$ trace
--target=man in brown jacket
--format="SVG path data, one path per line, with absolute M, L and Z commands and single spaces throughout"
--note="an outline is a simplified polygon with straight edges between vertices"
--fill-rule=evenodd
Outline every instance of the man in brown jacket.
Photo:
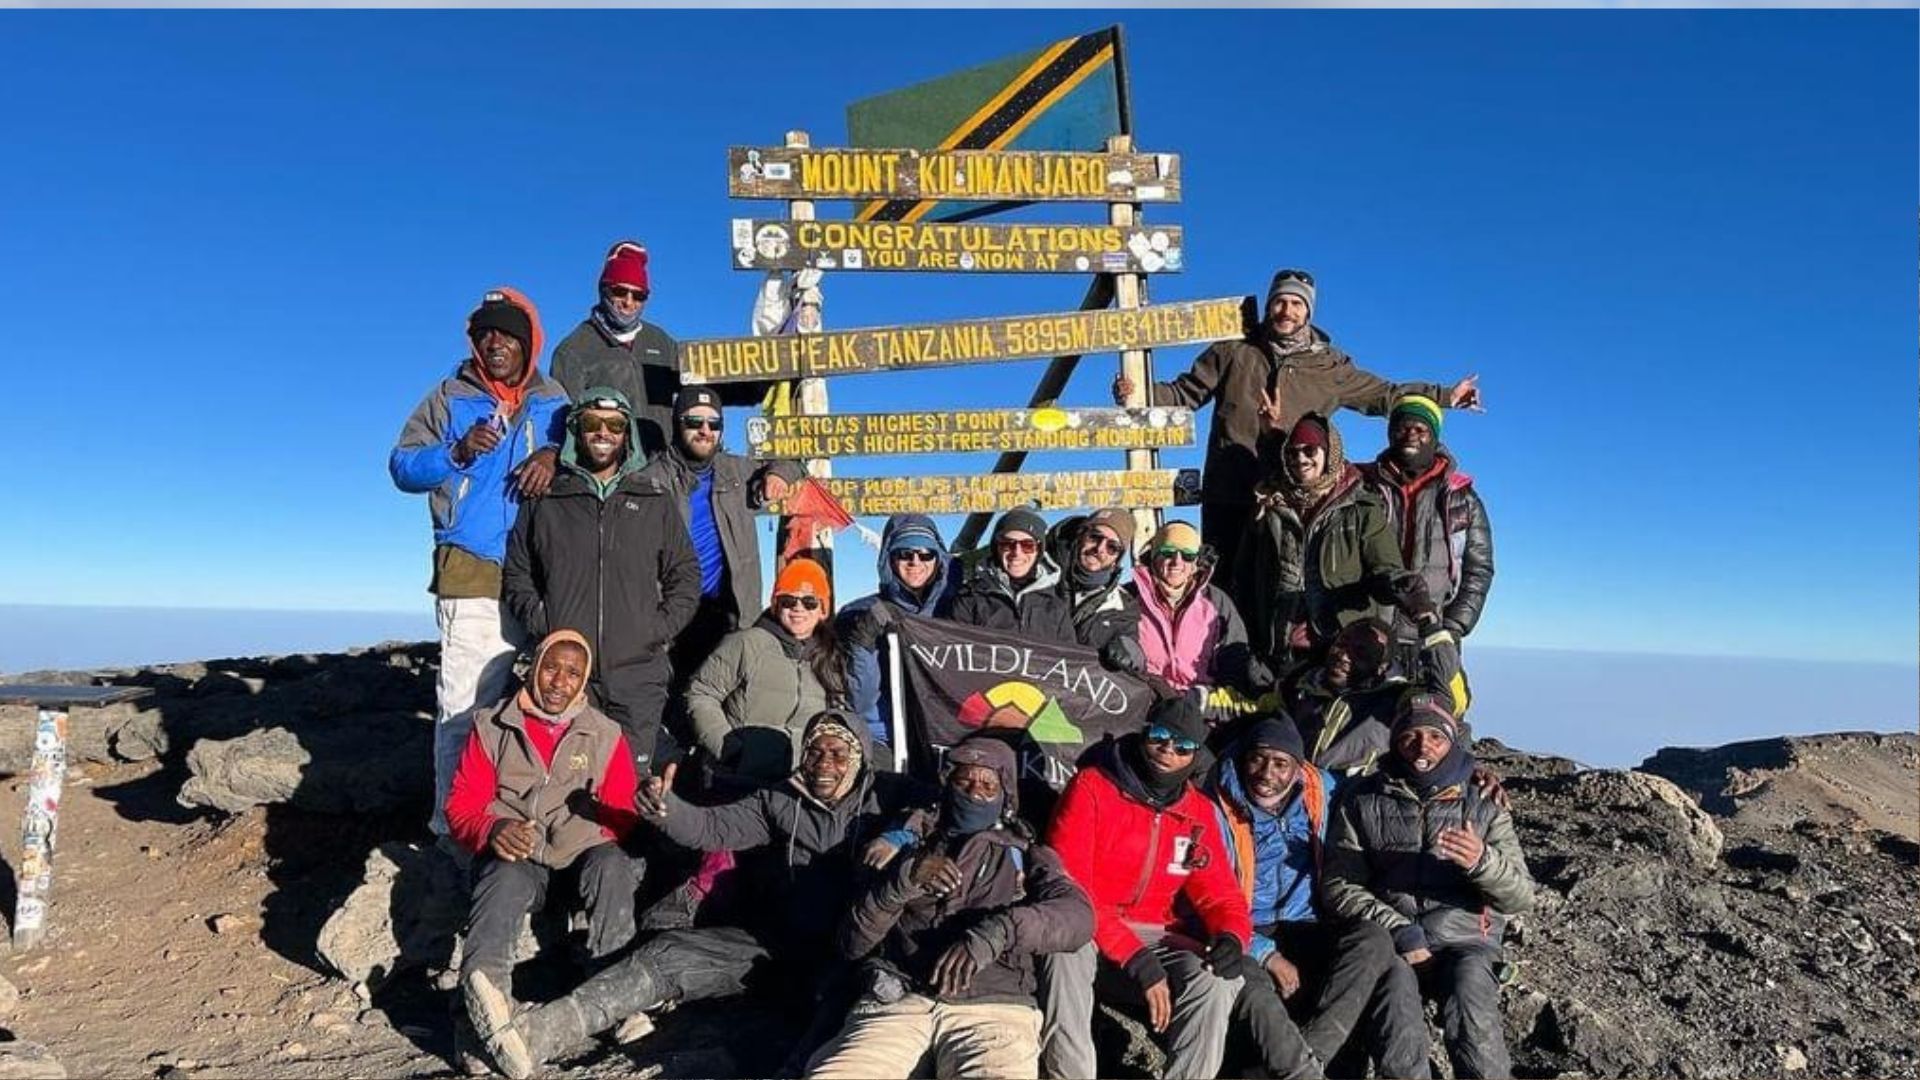
M 1243 340 L 1215 342 L 1197 358 L 1189 372 L 1149 387 L 1149 405 L 1197 407 L 1214 402 L 1203 476 L 1202 529 L 1204 542 L 1218 553 L 1217 565 L 1231 569 L 1239 539 L 1254 506 L 1253 486 L 1272 469 L 1261 463 L 1263 437 L 1272 434 L 1271 453 L 1302 416 L 1312 412 L 1331 418 L 1340 407 L 1383 416 L 1400 395 L 1419 394 L 1452 408 L 1481 409 L 1476 376 L 1470 375 L 1450 387 L 1424 382 L 1394 383 L 1361 369 L 1310 320 L 1317 300 L 1313 276 L 1304 270 L 1282 269 L 1274 275 L 1266 297 L 1267 322 Z M 1136 388 L 1123 374 L 1112 384 L 1116 403 L 1125 404 Z

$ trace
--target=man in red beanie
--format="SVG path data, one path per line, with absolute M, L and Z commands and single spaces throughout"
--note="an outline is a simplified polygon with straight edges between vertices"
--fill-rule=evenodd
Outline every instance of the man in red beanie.
M 585 320 L 554 348 L 551 372 L 576 402 L 589 387 L 609 387 L 618 391 L 631 403 L 636 421 L 639 448 L 647 459 L 665 450 L 672 441 L 673 400 L 680 388 L 676 341 L 661 326 L 641 319 L 651 292 L 648 252 L 639 242 L 624 239 L 613 244 L 605 256 L 598 283 L 599 299 Z M 765 383 L 737 383 L 716 387 L 725 405 L 757 404 L 768 389 Z

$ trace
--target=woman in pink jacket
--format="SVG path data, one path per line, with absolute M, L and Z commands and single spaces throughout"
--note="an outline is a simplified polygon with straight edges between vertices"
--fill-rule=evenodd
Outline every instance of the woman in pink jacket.
M 1212 550 L 1203 550 L 1198 530 L 1185 522 L 1170 521 L 1154 534 L 1128 588 L 1140 607 L 1139 641 L 1144 658 L 1144 674 L 1173 691 L 1185 692 L 1193 688 L 1229 688 L 1250 696 L 1267 689 L 1272 680 L 1266 668 L 1253 660 L 1244 623 L 1227 592 L 1210 583 L 1213 570 Z

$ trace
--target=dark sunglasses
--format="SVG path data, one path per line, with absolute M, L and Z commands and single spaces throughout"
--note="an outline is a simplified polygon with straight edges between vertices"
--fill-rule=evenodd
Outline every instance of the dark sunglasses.
M 644 302 L 649 298 L 650 293 L 646 290 L 625 286 L 611 285 L 604 287 L 604 294 L 611 298 L 628 299 Z
M 891 557 L 894 561 L 910 563 L 935 563 L 939 557 L 935 551 L 924 549 L 901 549 L 892 552 Z
M 1031 553 L 1037 550 L 1038 544 L 1036 540 L 1029 538 L 1007 538 L 998 540 L 995 545 L 998 550 L 1005 552 Z
M 1292 269 L 1284 269 L 1275 274 L 1276 280 L 1293 279 L 1301 281 L 1310 286 L 1315 284 L 1312 274 L 1304 270 Z
M 715 432 L 723 431 L 724 423 L 723 418 L 711 418 L 691 416 L 682 416 L 678 418 L 681 429 L 688 431 L 698 431 L 705 430 Z
M 775 598 L 776 606 L 782 610 L 791 610 L 795 608 L 802 608 L 808 611 L 818 611 L 821 606 L 821 601 L 816 597 L 809 595 L 800 595 L 784 594 Z
M 1093 548 L 1117 557 L 1123 554 L 1126 550 L 1125 545 L 1115 539 L 1102 536 L 1089 536 L 1083 543 L 1084 547 Z
M 616 435 L 624 435 L 628 430 L 629 425 L 627 419 L 619 416 L 607 417 L 584 414 L 577 419 L 578 430 L 583 434 L 589 434 L 606 431 Z
M 1199 551 L 1163 545 L 1155 549 L 1154 558 L 1164 560 L 1176 560 L 1187 563 L 1197 562 Z
M 1196 753 L 1200 748 L 1201 744 L 1195 740 L 1177 735 L 1169 729 L 1157 725 L 1149 728 L 1146 733 L 1147 742 L 1155 744 L 1168 745 L 1176 754 L 1189 755 Z

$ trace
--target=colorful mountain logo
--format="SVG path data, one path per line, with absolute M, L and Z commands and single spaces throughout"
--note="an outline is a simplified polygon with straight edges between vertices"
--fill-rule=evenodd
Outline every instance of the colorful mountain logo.
M 1057 701 L 1029 683 L 1017 681 L 1008 681 L 971 695 L 961 704 L 957 719 L 965 727 L 1026 729 L 1037 743 L 1078 744 L 1084 741 L 1084 734 L 1067 716 Z

